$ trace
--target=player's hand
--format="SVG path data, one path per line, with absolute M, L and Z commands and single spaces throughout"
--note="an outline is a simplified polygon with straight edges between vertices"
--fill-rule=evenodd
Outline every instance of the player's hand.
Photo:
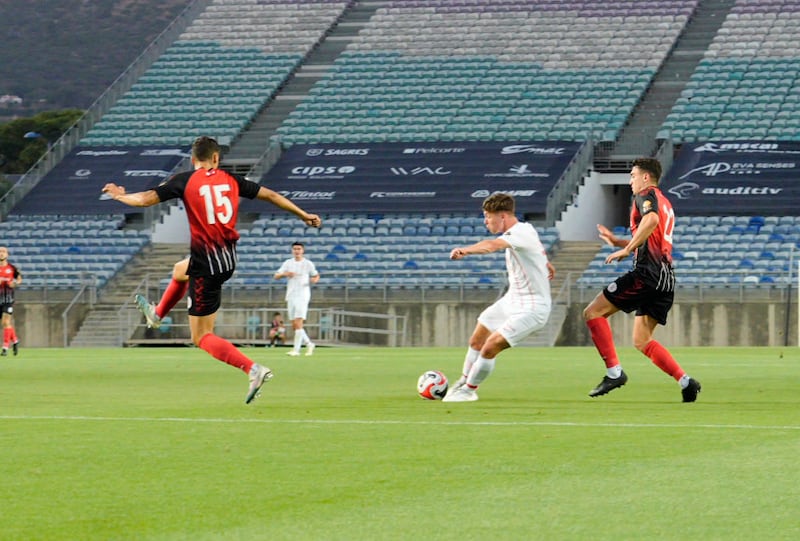
M 458 260 L 463 258 L 467 255 L 464 249 L 462 248 L 455 248 L 451 251 L 450 255 L 450 259 L 453 260 Z
M 608 244 L 614 246 L 617 239 L 613 233 L 604 225 L 598 224 L 597 227 L 598 232 L 601 239 Z
M 303 220 L 306 225 L 312 227 L 319 228 L 322 224 L 322 220 L 318 215 L 314 214 L 310 214 L 308 217 Z
M 102 189 L 102 194 L 107 194 L 110 198 L 115 199 L 120 196 L 126 194 L 124 186 L 119 186 L 113 183 L 107 183 Z
M 623 260 L 630 256 L 631 252 L 627 248 L 623 248 L 612 253 L 606 258 L 605 263 L 608 264 L 619 261 Z
M 555 277 L 556 270 L 554 266 L 548 261 L 546 264 L 546 266 L 548 270 L 548 279 L 551 280 Z

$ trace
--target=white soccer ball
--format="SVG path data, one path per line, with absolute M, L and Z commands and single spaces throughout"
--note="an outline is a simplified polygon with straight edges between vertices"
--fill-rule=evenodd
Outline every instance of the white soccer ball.
M 417 390 L 420 397 L 430 400 L 439 400 L 443 399 L 447 392 L 448 388 L 448 380 L 443 372 L 434 370 L 429 370 L 422 374 L 418 379 Z

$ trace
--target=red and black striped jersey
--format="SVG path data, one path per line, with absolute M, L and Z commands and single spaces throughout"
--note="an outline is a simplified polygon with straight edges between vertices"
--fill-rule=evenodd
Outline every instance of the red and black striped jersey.
M 201 169 L 195 171 L 178 173 L 159 186 L 155 190 L 161 202 L 177 198 L 183 199 L 189 223 L 191 239 L 189 272 L 190 276 L 211 276 L 233 271 L 237 263 L 236 246 L 239 236 L 236 227 L 240 197 L 251 199 L 255 198 L 259 190 L 259 185 L 240 176 L 218 169 Z
M 15 289 L 9 285 L 11 281 L 16 279 L 22 275 L 14 264 L 8 263 L 0 266 L 0 304 L 12 304 L 14 301 L 14 293 Z
M 654 212 L 658 213 L 659 222 L 656 228 L 647 239 L 645 243 L 636 249 L 634 260 L 634 271 L 641 275 L 646 281 L 658 289 L 664 291 L 674 291 L 675 278 L 672 263 L 672 237 L 675 221 L 675 216 L 671 203 L 657 187 L 650 187 L 634 196 L 634 203 L 631 208 L 630 221 L 631 233 L 635 232 L 644 215 Z

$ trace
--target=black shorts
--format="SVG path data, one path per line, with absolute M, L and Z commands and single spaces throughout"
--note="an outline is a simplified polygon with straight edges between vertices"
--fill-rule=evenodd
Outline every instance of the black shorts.
M 188 289 L 189 297 L 189 305 L 188 314 L 194 316 L 206 316 L 216 313 L 220 307 L 222 288 L 225 282 L 233 275 L 233 271 L 228 272 L 220 275 L 208 276 L 190 276 Z
M 13 315 L 13 303 L 6 303 L 4 304 L 0 304 L 0 314 L 6 314 Z
M 667 315 L 673 304 L 674 296 L 674 291 L 661 291 L 649 285 L 638 275 L 634 272 L 628 272 L 618 278 L 603 290 L 604 296 L 616 307 L 624 312 L 629 313 L 636 309 L 636 316 L 646 315 L 651 317 L 662 325 L 666 325 Z

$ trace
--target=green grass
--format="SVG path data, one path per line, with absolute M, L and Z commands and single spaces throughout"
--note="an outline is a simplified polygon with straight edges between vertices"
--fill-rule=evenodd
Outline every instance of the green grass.
M 591 399 L 586 395 L 605 371 L 593 348 L 516 349 L 500 355 L 494 375 L 480 388 L 480 402 L 459 404 L 424 401 L 415 395 L 416 378 L 426 369 L 440 369 L 453 378 L 459 373 L 464 349 L 318 349 L 314 357 L 287 358 L 283 350 L 249 349 L 250 356 L 271 366 L 277 375 L 254 404 L 245 406 L 246 376 L 194 349 L 24 349 L 19 356 L 0 359 L 0 537 L 4 540 L 404 540 L 418 538 L 442 540 L 508 540 L 800 539 L 798 456 L 800 452 L 800 350 L 779 348 L 684 348 L 673 351 L 686 369 L 704 385 L 698 403 L 682 405 L 678 385 L 631 348 L 620 351 L 630 383 L 605 397 Z

